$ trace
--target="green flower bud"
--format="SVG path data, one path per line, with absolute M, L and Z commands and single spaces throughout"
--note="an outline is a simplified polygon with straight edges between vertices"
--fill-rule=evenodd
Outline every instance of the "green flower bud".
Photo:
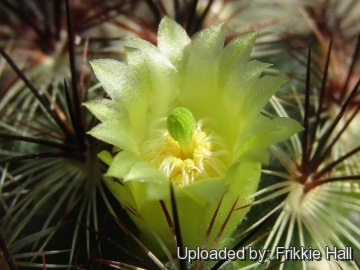
M 182 107 L 178 107 L 171 112 L 167 119 L 167 128 L 170 135 L 174 140 L 178 142 L 183 152 L 185 158 L 192 158 L 193 149 L 192 136 L 194 132 L 196 123 L 194 118 L 191 112 L 187 109 Z
M 189 141 L 190 140 L 195 128 L 195 120 L 191 112 L 187 109 L 182 107 L 177 107 L 179 108 L 174 109 L 168 117 L 167 120 L 167 127 L 170 134 L 173 139 L 179 142 L 183 142 L 185 143 Z

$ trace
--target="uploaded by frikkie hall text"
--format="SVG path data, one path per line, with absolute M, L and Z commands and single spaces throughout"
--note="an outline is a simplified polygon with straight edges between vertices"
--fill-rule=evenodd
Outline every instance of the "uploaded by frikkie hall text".
M 302 246 L 300 247 L 291 247 L 287 248 L 279 246 L 272 252 L 268 249 L 255 249 L 251 247 L 247 248 L 243 247 L 237 250 L 232 250 L 225 247 L 223 249 L 211 250 L 202 249 L 199 247 L 192 249 L 184 248 L 184 252 L 181 253 L 179 248 L 177 248 L 177 257 L 181 260 L 185 260 L 191 263 L 192 261 L 199 260 L 227 260 L 256 261 L 262 264 L 267 260 L 269 261 L 273 260 L 290 261 L 320 261 L 324 259 L 326 260 L 347 261 L 353 261 L 353 248 L 347 245 L 345 248 L 331 247 L 325 246 L 323 253 L 319 249 L 315 249 L 310 246 L 306 248 Z

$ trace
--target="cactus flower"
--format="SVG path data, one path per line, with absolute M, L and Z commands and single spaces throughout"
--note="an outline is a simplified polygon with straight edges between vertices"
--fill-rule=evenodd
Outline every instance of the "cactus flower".
M 269 119 L 259 114 L 274 93 L 286 80 L 271 76 L 259 77 L 269 65 L 256 61 L 248 61 L 256 36 L 255 31 L 235 38 L 224 47 L 225 24 L 218 24 L 202 31 L 190 39 L 183 28 L 166 16 L 159 25 L 157 46 L 137 38 L 133 39 L 136 48 L 125 48 L 125 62 L 108 59 L 90 61 L 95 74 L 110 98 L 90 101 L 83 104 L 102 122 L 87 133 L 114 146 L 113 153 L 103 152 L 98 155 L 109 167 L 104 177 L 107 185 L 121 203 L 134 209 L 142 216 L 143 220 L 131 215 L 135 223 L 139 227 L 143 240 L 151 250 L 159 251 L 160 247 L 154 239 L 147 226 L 151 226 L 172 253 L 176 250 L 169 227 L 159 201 L 163 201 L 171 213 L 169 183 L 173 185 L 184 245 L 191 249 L 201 245 L 216 208 L 221 204 L 206 247 L 210 247 L 234 204 L 238 208 L 251 202 L 248 196 L 256 191 L 259 183 L 262 163 L 266 163 L 268 159 L 267 147 L 290 137 L 303 128 L 296 121 L 286 118 Z M 250 208 L 233 211 L 215 247 L 223 247 Z

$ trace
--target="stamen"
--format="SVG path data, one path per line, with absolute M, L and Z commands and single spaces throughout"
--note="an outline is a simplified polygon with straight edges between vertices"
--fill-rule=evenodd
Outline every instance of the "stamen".
M 178 141 L 174 140 L 167 130 L 163 129 L 155 129 L 152 135 L 154 139 L 145 142 L 143 146 L 142 157 L 158 168 L 161 171 L 175 184 L 181 187 L 191 184 L 202 179 L 214 177 L 219 177 L 224 175 L 227 167 L 228 162 L 230 162 L 231 153 L 226 149 L 226 145 L 221 137 L 215 134 L 210 130 L 201 130 L 205 120 L 200 120 L 196 125 L 190 140 L 193 147 L 193 153 L 191 157 L 184 155 L 183 150 Z

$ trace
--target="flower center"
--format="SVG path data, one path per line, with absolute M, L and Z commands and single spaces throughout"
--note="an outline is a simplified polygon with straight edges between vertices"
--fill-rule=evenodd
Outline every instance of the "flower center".
M 200 121 L 196 123 L 191 135 L 185 146 L 184 152 L 184 142 L 175 140 L 167 129 L 156 129 L 153 135 L 155 139 L 146 141 L 143 146 L 142 157 L 152 164 L 165 174 L 173 183 L 180 187 L 183 187 L 202 179 L 223 176 L 225 173 L 227 165 L 230 160 L 230 153 L 227 149 L 223 139 L 210 130 L 202 130 L 202 125 L 204 121 Z M 191 151 L 189 154 L 187 146 L 191 146 Z

